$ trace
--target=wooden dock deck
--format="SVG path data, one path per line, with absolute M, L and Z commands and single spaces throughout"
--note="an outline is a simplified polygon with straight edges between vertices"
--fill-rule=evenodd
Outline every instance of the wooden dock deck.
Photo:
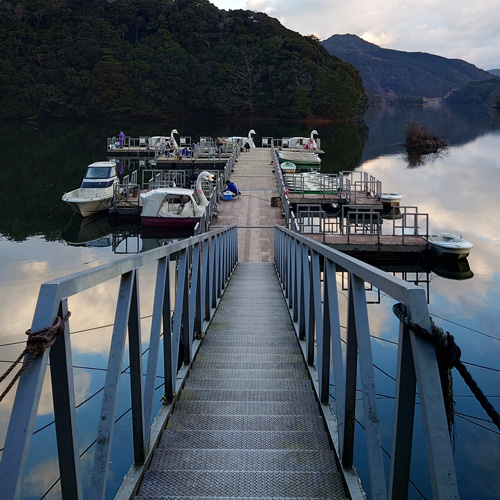
M 270 148 L 254 148 L 240 154 L 230 178 L 243 194 L 229 202 L 220 202 L 217 209 L 217 220 L 210 226 L 214 228 L 234 224 L 238 225 L 238 236 L 239 258 L 240 262 L 273 262 L 274 242 L 274 224 L 285 225 L 281 207 L 271 207 L 271 199 L 278 196 L 278 192 L 272 164 L 270 165 L 272 158 Z

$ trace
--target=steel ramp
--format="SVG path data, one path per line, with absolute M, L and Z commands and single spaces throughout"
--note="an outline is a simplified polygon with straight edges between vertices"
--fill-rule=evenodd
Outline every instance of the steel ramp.
M 341 472 L 338 467 L 288 311 L 273 264 L 269 263 L 240 263 L 233 274 L 197 355 L 139 491 L 137 499 L 284 499 L 338 499 L 347 497 Z

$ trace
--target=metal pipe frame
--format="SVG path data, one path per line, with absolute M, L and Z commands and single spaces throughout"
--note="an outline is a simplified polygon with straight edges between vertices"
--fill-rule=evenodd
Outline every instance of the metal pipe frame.
M 366 282 L 404 305 L 412 321 L 429 331 L 431 327 L 425 291 L 416 285 L 409 283 L 288 229 L 275 225 L 275 264 L 286 301 L 293 297 L 300 307 L 292 307 L 294 325 L 320 402 L 327 407 L 332 403 L 328 385 L 333 377 L 337 427 L 332 440 L 347 477 L 352 475 L 355 463 L 354 444 L 357 381 L 358 377 L 362 395 L 371 495 L 374 499 L 398 499 L 407 498 L 410 475 L 410 462 L 414 421 L 416 390 L 418 388 L 431 484 L 434 498 L 458 499 L 457 480 L 434 347 L 400 325 L 393 432 L 388 486 L 386 484 L 377 406 L 375 382 L 365 286 Z M 345 357 L 342 352 L 339 306 L 337 298 L 336 269 L 346 270 L 349 274 L 347 329 L 347 345 Z M 287 274 L 296 273 L 301 278 L 292 280 Z M 295 264 L 292 268 L 287 264 L 292 258 Z
M 40 290 L 31 330 L 37 331 L 53 324 L 56 318 L 66 315 L 68 298 L 115 278 L 120 278 L 120 283 L 99 424 L 92 477 L 91 498 L 102 500 L 105 494 L 121 371 L 128 333 L 131 391 L 133 454 L 131 471 L 136 479 L 132 484 L 127 484 L 128 492 L 122 493 L 122 497 L 132 495 L 150 460 L 156 443 L 151 437 L 153 422 L 154 389 L 162 341 L 165 382 L 163 401 L 170 406 L 194 356 L 199 342 L 194 337 L 206 329 L 226 285 L 237 263 L 237 227 L 230 227 L 195 236 L 140 254 L 43 284 Z M 54 345 L 32 361 L 20 377 L 0 465 L 0 483 L 2 487 L 2 498 L 19 499 L 26 468 L 46 368 L 50 356 L 50 364 L 62 498 L 83 499 L 73 376 L 69 322 L 66 322 L 64 334 L 59 335 Z M 146 375 L 143 382 L 142 372 L 139 285 L 139 272 L 143 266 L 155 263 L 157 268 Z M 173 318 L 171 309 L 169 260 L 176 253 L 179 257 Z M 178 364 L 179 352 L 182 347 L 183 366 Z

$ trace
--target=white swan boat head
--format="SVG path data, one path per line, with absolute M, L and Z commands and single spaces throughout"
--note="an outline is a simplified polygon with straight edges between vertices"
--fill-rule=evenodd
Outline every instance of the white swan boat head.
M 66 193 L 62 196 L 62 201 L 66 202 L 76 214 L 77 213 L 83 217 L 91 216 L 108 210 L 113 200 L 114 192 L 114 185 L 119 182 L 116 171 L 116 163 L 109 161 L 93 162 L 88 166 L 80 188 L 71 191 Z

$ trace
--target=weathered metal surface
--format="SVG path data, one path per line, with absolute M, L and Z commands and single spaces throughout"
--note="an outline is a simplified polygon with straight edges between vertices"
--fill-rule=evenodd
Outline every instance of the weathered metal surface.
M 138 498 L 313 498 L 346 498 L 343 481 L 305 365 L 301 357 L 292 322 L 272 264 L 240 263 L 233 274 L 200 348 L 139 492 Z

